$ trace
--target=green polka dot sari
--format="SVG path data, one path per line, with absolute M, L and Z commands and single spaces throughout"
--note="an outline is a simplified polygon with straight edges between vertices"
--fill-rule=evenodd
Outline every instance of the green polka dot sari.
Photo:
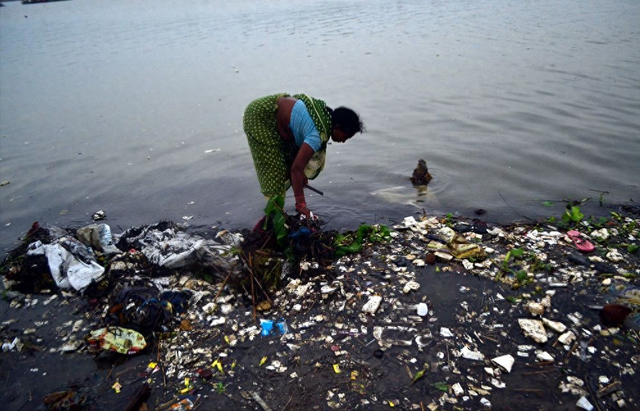
M 290 95 L 282 93 L 259 98 L 249 104 L 244 113 L 243 126 L 248 141 L 262 194 L 269 198 L 284 194 L 290 185 L 287 175 L 299 149 L 295 144 L 286 142 L 279 136 L 276 119 L 277 98 Z M 324 101 L 312 98 L 306 95 L 294 95 L 293 97 L 303 101 L 320 135 L 322 143 L 320 148 L 314 155 L 305 168 L 305 174 L 309 180 L 317 177 L 324 167 L 326 152 L 326 146 L 331 132 L 331 116 Z

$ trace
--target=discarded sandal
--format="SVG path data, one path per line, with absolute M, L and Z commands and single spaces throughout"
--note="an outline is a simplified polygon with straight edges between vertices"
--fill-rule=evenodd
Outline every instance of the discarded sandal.
M 578 250 L 584 253 L 592 252 L 595 248 L 592 243 L 585 239 L 582 233 L 572 230 L 566 233 L 569 238 L 571 239 Z

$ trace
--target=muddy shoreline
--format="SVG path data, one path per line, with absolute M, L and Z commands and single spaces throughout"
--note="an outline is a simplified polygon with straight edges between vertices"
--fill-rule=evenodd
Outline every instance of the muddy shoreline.
M 267 290 L 273 307 L 254 316 L 251 296 L 222 285 L 221 280 L 207 281 L 191 267 L 151 272 L 138 267 L 112 276 L 119 282 L 138 284 L 155 280 L 167 289 L 186 290 L 203 295 L 153 334 L 145 350 L 133 356 L 93 350 L 83 339 L 90 331 L 103 326 L 110 305 L 108 294 L 90 297 L 70 291 L 8 296 L 0 304 L 3 344 L 19 339 L 23 347 L 3 350 L 0 355 L 3 404 L 7 410 L 47 409 L 42 400 L 55 391 L 73 392 L 91 410 L 125 409 L 139 389 L 147 384 L 151 392 L 144 402 L 152 410 L 169 409 L 182 399 L 183 409 L 314 410 L 347 409 L 503 409 L 573 410 L 582 396 L 597 409 L 632 409 L 638 406 L 638 332 L 628 325 L 602 325 L 599 308 L 617 301 L 623 292 L 638 290 L 640 254 L 628 246 L 638 244 L 638 214 L 620 212 L 605 221 L 582 221 L 561 229 L 549 222 L 533 224 L 483 225 L 470 219 L 417 215 L 393 227 L 391 241 L 366 244 L 360 253 L 337 258 L 325 267 L 305 260 L 282 281 L 280 290 Z M 448 260 L 445 253 L 429 264 L 433 237 L 444 231 L 452 232 L 483 251 L 484 256 Z M 604 228 L 610 237 L 602 241 L 590 236 L 596 251 L 582 255 L 565 233 L 572 226 L 589 235 Z M 518 320 L 538 320 L 544 318 L 567 327 L 559 333 L 546 326 L 544 343 L 525 336 Z M 284 320 L 289 330 L 283 335 L 261 335 L 259 319 Z M 507 355 L 515 360 L 509 373 L 492 360 Z M 362 309 L 373 299 L 380 299 L 380 307 L 365 314 Z M 415 313 L 418 303 L 426 303 L 429 312 L 424 318 Z M 613 383 L 615 390 L 598 397 L 598 391 Z M 509 251 L 523 249 L 522 257 L 506 258 Z M 536 304 L 543 305 L 543 315 L 531 313 Z M 637 313 L 636 301 L 625 302 Z M 612 261 L 612 250 L 622 256 Z

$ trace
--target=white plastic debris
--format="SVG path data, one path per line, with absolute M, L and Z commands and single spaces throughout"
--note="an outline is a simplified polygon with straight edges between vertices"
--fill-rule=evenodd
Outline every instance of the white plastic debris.
M 75 239 L 67 238 L 62 238 L 55 243 L 47 244 L 37 241 L 29 245 L 27 255 L 44 255 L 47 259 L 48 265 L 52 276 L 58 287 L 62 289 L 68 289 L 73 288 L 78 291 L 82 292 L 93 282 L 101 278 L 104 273 L 104 268 L 97 263 L 94 256 L 88 251 L 84 245 Z
M 577 339 L 576 338 L 575 334 L 571 331 L 567 331 L 567 332 L 558 337 L 558 342 L 559 342 L 564 345 L 569 344 L 570 344 Z
M 503 355 L 492 359 L 491 362 L 507 373 L 510 373 L 512 368 L 515 361 L 514 357 L 512 355 L 506 354 L 508 355 Z
M 561 333 L 565 332 L 567 327 L 563 324 L 560 322 L 554 321 L 544 318 L 542 320 L 544 325 L 556 332 Z
M 538 320 L 524 319 L 518 319 L 519 325 L 525 336 L 530 338 L 539 343 L 546 343 L 548 339 L 542 321 Z
M 206 314 L 211 314 L 215 311 L 216 307 L 216 304 L 212 302 L 209 303 L 202 307 L 202 311 Z
M 609 233 L 607 229 L 605 228 L 601 228 L 601 229 L 593 231 L 590 235 L 592 238 L 597 239 L 607 240 L 609 237 Z
M 60 349 L 61 352 L 70 352 L 78 350 L 82 345 L 82 342 L 77 340 L 70 340 L 61 346 Z
M 451 338 L 455 335 L 451 332 L 451 330 L 445 327 L 441 327 L 440 330 L 440 335 L 445 338 Z
M 337 290 L 337 289 L 338 288 L 327 285 L 325 285 L 321 287 L 321 293 L 324 294 L 330 294 Z
M 362 309 L 362 312 L 367 313 L 371 315 L 375 315 L 380 305 L 382 300 L 382 296 L 373 296 L 369 298 L 369 300 L 365 304 Z
M 537 315 L 543 315 L 544 313 L 545 307 L 541 304 L 536 302 L 530 301 L 525 304 L 524 308 L 532 314 Z
M 506 383 L 503 382 L 495 378 L 491 378 L 490 380 L 492 385 L 497 388 L 502 389 L 506 388 Z
M 448 262 L 452 260 L 453 260 L 454 257 L 450 254 L 444 252 L 438 251 L 434 253 L 435 256 L 443 261 Z
M 541 362 L 552 362 L 554 361 L 554 357 L 546 351 L 538 350 L 536 352 L 536 359 Z
M 611 261 L 616 263 L 624 260 L 624 258 L 621 253 L 620 253 L 616 250 L 611 250 L 606 254 L 606 258 Z
M 461 383 L 456 383 L 451 386 L 452 390 L 455 396 L 458 397 L 464 394 L 464 390 L 460 384 Z
M 411 291 L 415 291 L 419 289 L 420 288 L 420 284 L 413 280 L 412 280 L 408 282 L 407 282 L 403 288 L 403 293 L 407 294 Z
M 234 306 L 231 304 L 223 304 L 220 306 L 220 310 L 223 315 L 227 315 L 231 313 L 234 309 Z
M 485 357 L 484 356 L 481 352 L 477 351 L 473 351 L 468 348 L 468 347 L 464 346 L 460 351 L 461 356 L 466 359 L 478 361 L 484 361 Z
M 2 348 L 2 350 L 6 352 L 8 351 L 12 351 L 17 349 L 17 351 L 21 351 L 24 345 L 21 340 L 17 337 L 16 336 L 12 342 L 7 342 L 3 343 Z
M 586 397 L 583 396 L 577 401 L 576 406 L 583 409 L 588 411 L 592 411 L 594 408 L 594 406 L 588 401 Z
M 428 313 L 429 312 L 428 307 L 426 303 L 420 303 L 416 305 L 417 310 L 417 314 L 422 317 L 426 316 Z
M 122 252 L 113 244 L 113 239 L 109 225 L 105 224 L 92 224 L 76 230 L 76 236 L 81 242 L 106 255 L 119 254 Z

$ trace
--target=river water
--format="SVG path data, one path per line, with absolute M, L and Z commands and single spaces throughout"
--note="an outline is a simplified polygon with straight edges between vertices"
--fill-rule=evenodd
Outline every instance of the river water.
M 0 10 L 0 179 L 11 183 L 0 187 L 0 246 L 7 252 L 34 221 L 74 227 L 90 224 L 93 212 L 104 209 L 114 232 L 167 218 L 198 226 L 250 227 L 259 219 L 263 203 L 242 126 L 242 110 L 252 99 L 277 92 L 304 93 L 326 100 L 330 106 L 349 105 L 361 114 L 368 131 L 343 145 L 330 145 L 325 172 L 312 184 L 326 196 L 309 195 L 308 204 L 334 228 L 352 228 L 361 222 L 392 221 L 417 211 L 471 215 L 478 207 L 489 211 L 486 219 L 536 218 L 561 214 L 565 200 L 601 197 L 607 205 L 640 200 L 640 4 L 636 1 L 535 1 L 484 0 L 419 1 L 247 0 L 228 2 L 198 0 L 183 2 L 162 0 L 114 1 L 73 0 L 46 4 L 25 5 L 8 1 Z M 420 158 L 425 159 L 434 178 L 426 193 L 415 191 L 408 179 Z M 555 201 L 555 208 L 543 207 L 544 200 Z

